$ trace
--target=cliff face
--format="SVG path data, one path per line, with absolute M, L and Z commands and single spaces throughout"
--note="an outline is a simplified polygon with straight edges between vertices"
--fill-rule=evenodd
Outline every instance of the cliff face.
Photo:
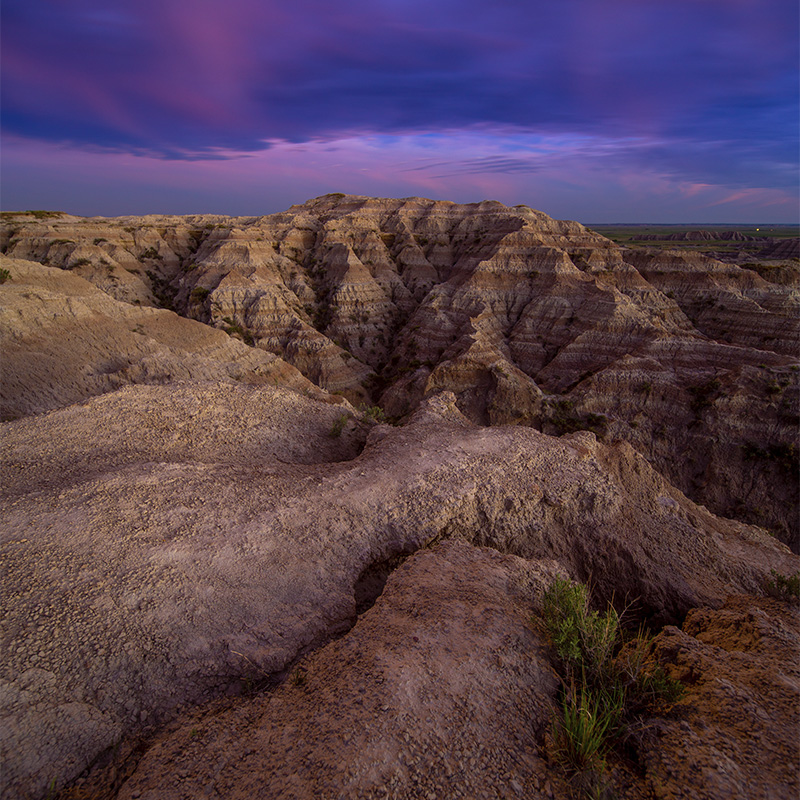
M 628 442 L 691 497 L 719 513 L 763 525 L 799 549 L 796 428 L 800 419 L 797 353 L 800 304 L 796 281 L 770 282 L 752 271 L 692 253 L 625 250 L 577 223 L 557 221 L 526 207 L 507 208 L 495 202 L 465 205 L 419 199 L 395 200 L 329 195 L 268 217 L 235 218 L 216 216 L 85 219 L 64 216 L 42 219 L 7 214 L 0 240 L 7 255 L 67 269 L 123 302 L 141 306 L 163 305 L 281 358 L 318 386 L 361 404 L 379 404 L 389 417 L 403 418 L 424 398 L 443 390 L 455 392 L 460 410 L 479 424 L 523 424 L 556 434 L 582 428 Z

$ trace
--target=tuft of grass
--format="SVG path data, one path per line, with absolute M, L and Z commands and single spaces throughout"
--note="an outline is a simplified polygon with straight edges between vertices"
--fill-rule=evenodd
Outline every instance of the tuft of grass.
M 611 605 L 602 613 L 591 609 L 588 587 L 557 578 L 545 593 L 543 600 L 543 620 L 556 652 L 562 672 L 561 699 L 561 716 L 554 724 L 553 738 L 556 758 L 581 787 L 584 794 L 602 794 L 605 779 L 606 757 L 617 741 L 624 739 L 630 724 L 659 704 L 676 702 L 684 691 L 681 683 L 669 677 L 661 665 L 652 658 L 652 639 L 643 629 L 627 643 L 620 627 L 620 615 Z
M 800 603 L 800 570 L 792 575 L 784 575 L 778 572 L 774 569 L 771 569 L 770 573 L 772 577 L 766 581 L 765 589 L 768 594 L 781 600 L 794 604 Z
M 11 279 L 11 274 L 9 270 L 4 268 L 0 268 L 0 285 Z
M 330 431 L 329 434 L 332 438 L 338 438 L 342 433 L 350 417 L 347 413 L 342 413 L 334 422 Z
M 610 738 L 619 725 L 619 721 L 623 711 L 624 698 L 618 687 L 612 686 L 604 692 L 593 692 L 582 682 L 573 682 L 563 692 L 561 704 L 562 716 L 554 731 L 555 754 L 557 759 L 575 773 L 582 774 L 590 773 L 599 778 L 605 770 Z
M 302 668 L 297 668 L 292 674 L 290 680 L 292 685 L 299 688 L 305 686 L 307 682 L 307 673 Z

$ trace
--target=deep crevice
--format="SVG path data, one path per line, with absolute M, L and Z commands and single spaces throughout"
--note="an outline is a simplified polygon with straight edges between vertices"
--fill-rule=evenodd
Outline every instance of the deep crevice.
M 359 576 L 354 585 L 354 594 L 356 605 L 356 612 L 359 616 L 372 607 L 383 592 L 388 579 L 392 572 L 404 562 L 411 553 L 402 553 L 383 560 L 375 562 L 366 567 Z

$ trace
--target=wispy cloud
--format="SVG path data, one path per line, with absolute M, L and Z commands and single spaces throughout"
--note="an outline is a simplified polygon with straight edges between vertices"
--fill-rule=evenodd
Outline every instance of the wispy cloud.
M 272 164 L 294 144 L 305 143 L 314 151 L 376 136 L 382 150 L 400 158 L 412 137 L 420 159 L 396 174 L 398 192 L 406 181 L 432 187 L 466 181 L 482 189 L 537 178 L 557 165 L 571 182 L 592 184 L 615 167 L 622 186 L 628 174 L 664 175 L 665 185 L 694 184 L 796 191 L 798 132 L 798 8 L 796 0 L 605 0 L 563 0 L 553 3 L 470 0 L 341 0 L 297 0 L 292 4 L 266 0 L 116 0 L 2 0 L 2 123 L 4 136 L 66 146 L 70 152 L 114 153 L 196 164 L 227 161 L 234 166 L 246 153 Z M 357 175 L 373 167 L 351 167 Z

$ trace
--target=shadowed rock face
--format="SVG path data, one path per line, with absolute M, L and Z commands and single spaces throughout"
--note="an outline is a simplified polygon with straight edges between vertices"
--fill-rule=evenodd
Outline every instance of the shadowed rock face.
M 419 199 L 391 200 L 330 194 L 270 217 L 156 216 L 109 219 L 5 217 L 0 239 L 7 255 L 54 265 L 84 278 L 117 299 L 143 308 L 126 312 L 128 340 L 142 321 L 156 318 L 142 306 L 162 304 L 255 346 L 256 355 L 231 357 L 238 366 L 182 366 L 165 352 L 141 354 L 142 344 L 115 343 L 114 348 L 140 351 L 138 355 L 109 356 L 88 375 L 62 379 L 64 403 L 126 383 L 234 373 L 242 380 L 288 380 L 265 363 L 270 352 L 301 372 L 309 382 L 359 403 L 379 403 L 389 417 L 403 418 L 424 398 L 443 390 L 454 392 L 461 412 L 480 424 L 523 424 L 556 434 L 584 428 L 631 444 L 683 491 L 716 512 L 766 527 L 799 551 L 796 431 L 800 420 L 797 349 L 800 320 L 796 276 L 781 284 L 765 281 L 756 272 L 693 253 L 626 250 L 574 222 L 557 221 L 526 207 L 507 208 L 496 202 L 463 205 Z M 30 351 L 54 353 L 65 339 L 55 323 L 45 332 L 15 341 L 5 370 L 17 400 L 5 400 L 6 417 L 58 407 L 58 387 L 51 381 L 47 403 L 19 400 Z M 72 337 L 85 350 L 91 337 L 80 329 Z M 18 319 L 7 316 L 3 329 L 14 332 Z
M 797 674 L 798 622 L 786 606 L 762 597 L 769 579 L 800 572 L 800 558 L 751 520 L 792 532 L 796 513 L 796 289 L 693 254 L 628 252 L 580 226 L 521 207 L 327 196 L 266 218 L 149 217 L 112 220 L 4 215 L 0 327 L 2 343 L 0 498 L 4 600 L 0 628 L 0 797 L 37 799 L 72 782 L 66 797 L 195 797 L 214 788 L 224 796 L 337 797 L 428 796 L 569 798 L 570 787 L 553 761 L 550 734 L 559 678 L 538 616 L 541 594 L 557 574 L 591 583 L 595 602 L 628 606 L 632 620 L 663 628 L 652 654 L 689 688 L 679 704 L 647 725 L 635 743 L 637 766 L 619 762 L 610 778 L 620 798 L 683 797 L 697 772 L 705 775 L 699 797 L 775 797 L 796 794 L 796 742 Z M 745 740 L 749 730 L 783 744 L 757 750 Z M 268 695 L 247 696 L 247 686 L 280 685 Z M 376 423 L 375 401 L 400 427 Z M 299 664 L 307 681 L 281 683 Z

